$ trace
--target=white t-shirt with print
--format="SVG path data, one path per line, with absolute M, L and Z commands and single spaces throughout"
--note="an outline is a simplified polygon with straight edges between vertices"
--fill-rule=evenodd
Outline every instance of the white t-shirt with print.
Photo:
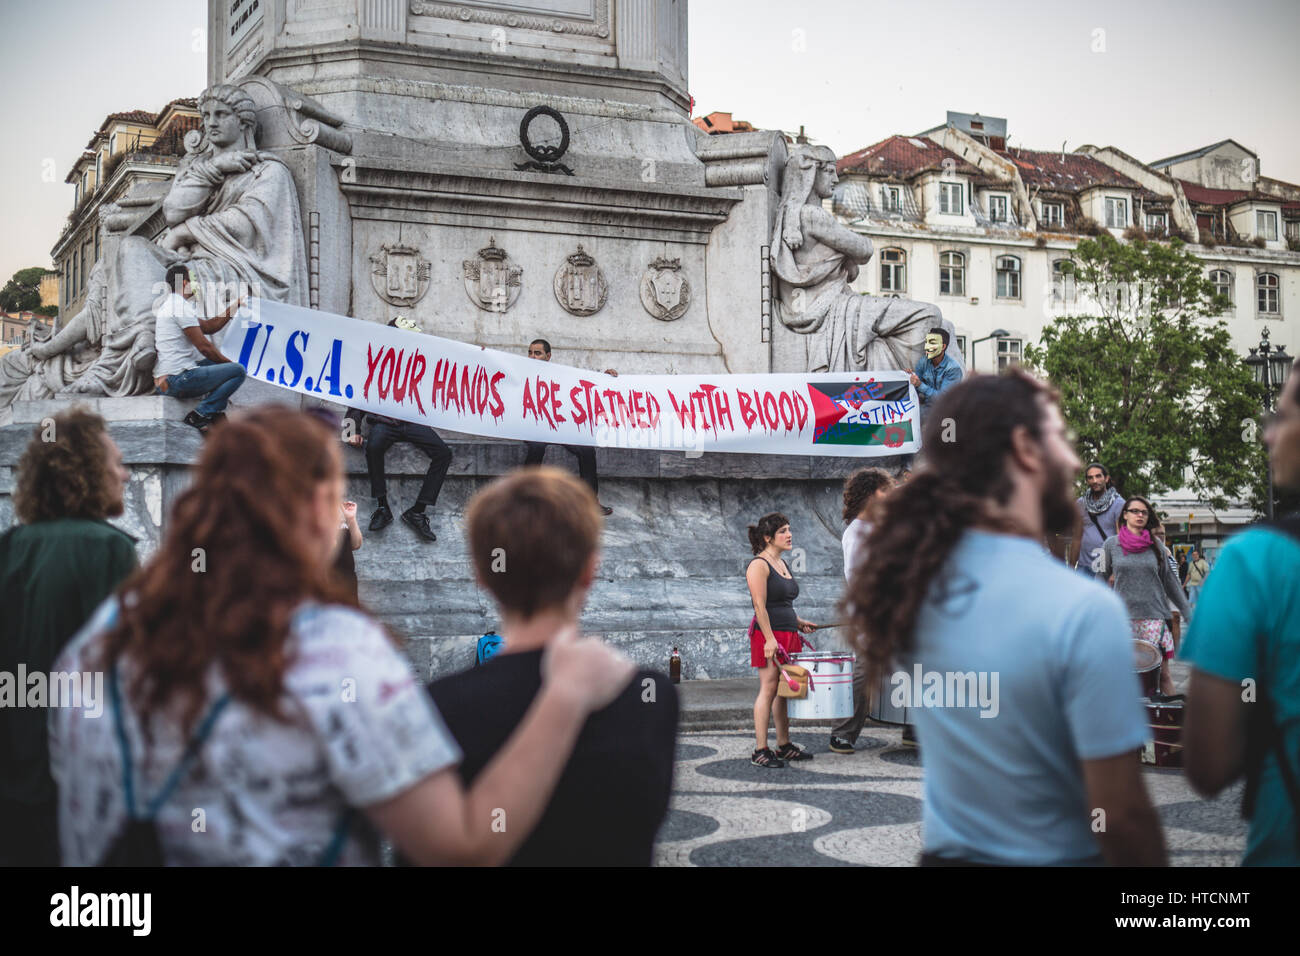
M 157 308 L 155 324 L 155 348 L 158 353 L 153 376 L 158 377 L 174 375 L 197 366 L 205 357 L 185 335 L 184 329 L 199 326 L 196 301 L 187 301 L 180 295 L 173 292 Z
M 167 865 L 318 865 L 347 807 L 366 807 L 396 796 L 431 774 L 459 763 L 463 755 L 409 664 L 376 623 L 355 609 L 306 603 L 293 616 L 287 648 L 292 653 L 281 704 L 289 722 L 279 722 L 232 698 L 217 720 L 191 768 L 157 816 L 157 829 Z M 51 770 L 58 787 L 60 840 L 64 865 L 94 865 L 106 854 L 126 815 L 119 744 L 105 674 L 101 716 L 86 708 L 51 708 L 50 725 Z M 153 757 L 146 767 L 138 716 L 128 700 L 125 727 L 131 751 L 138 809 L 158 792 L 184 749 L 177 720 L 153 717 Z M 115 598 L 109 598 L 60 656 L 55 671 L 73 672 L 95 668 L 103 635 L 116 616 Z M 361 812 L 353 813 L 339 865 L 378 865 L 378 837 Z M 199 718 L 226 688 L 216 667 L 207 680 L 209 696 Z M 128 659 L 120 663 L 121 688 L 125 695 L 134 675 Z
M 865 542 L 871 530 L 872 525 L 859 517 L 852 520 L 842 535 L 842 546 L 845 578 L 849 581 L 852 572 L 860 561 L 865 559 Z

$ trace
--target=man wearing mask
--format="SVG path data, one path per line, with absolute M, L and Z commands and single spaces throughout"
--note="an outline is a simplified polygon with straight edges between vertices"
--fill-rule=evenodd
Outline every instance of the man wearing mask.
M 916 388 L 921 405 L 921 413 L 923 418 L 943 391 L 961 381 L 963 376 L 961 365 L 945 354 L 951 339 L 948 331 L 942 328 L 933 328 L 926 334 L 924 342 L 924 356 L 917 364 L 909 377 L 910 383 Z
M 1082 520 L 1081 533 L 1077 535 L 1072 545 L 1068 565 L 1091 579 L 1095 578 L 1093 562 L 1100 555 L 1105 539 L 1117 533 L 1117 525 L 1123 509 L 1123 499 L 1111 483 L 1108 469 L 1101 462 L 1091 462 L 1084 473 L 1089 491 L 1076 501 Z

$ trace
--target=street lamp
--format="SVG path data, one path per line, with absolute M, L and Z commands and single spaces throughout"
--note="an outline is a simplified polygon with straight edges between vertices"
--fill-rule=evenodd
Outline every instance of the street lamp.
M 1269 343 L 1270 330 L 1266 326 L 1262 331 L 1262 340 L 1258 347 L 1249 348 L 1250 355 L 1242 361 L 1251 368 L 1256 382 L 1264 387 L 1264 410 L 1267 415 L 1274 410 L 1276 400 L 1285 385 L 1294 359 L 1285 351 L 1285 346 L 1274 347 Z M 1268 483 L 1267 515 L 1271 520 L 1274 515 L 1274 501 L 1271 462 L 1267 467 Z
M 1004 329 L 997 329 L 988 336 L 971 341 L 971 357 L 972 371 L 974 371 L 976 365 L 975 360 L 974 345 L 990 339 L 1000 339 L 1009 337 L 1011 333 Z M 994 365 L 996 365 L 996 356 Z

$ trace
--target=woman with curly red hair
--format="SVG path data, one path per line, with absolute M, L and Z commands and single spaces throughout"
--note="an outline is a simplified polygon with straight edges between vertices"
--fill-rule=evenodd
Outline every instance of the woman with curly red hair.
M 420 863 L 496 863 L 508 858 L 537 822 L 587 714 L 606 705 L 631 677 L 631 663 L 596 643 L 567 636 L 549 647 L 541 692 L 518 731 L 467 791 L 454 770 L 462 755 L 404 656 L 331 571 L 344 481 L 335 432 L 317 418 L 281 407 L 265 407 L 232 418 L 208 437 L 188 490 L 178 499 L 158 551 L 72 642 L 59 667 L 68 671 L 103 669 L 111 704 L 97 721 L 76 710 L 57 711 L 51 721 L 51 764 L 59 789 L 59 822 L 64 864 L 81 865 L 103 861 L 129 819 L 152 818 L 163 860 L 170 865 L 377 864 L 380 830 L 407 856 Z M 510 826 L 493 826 L 502 813 Z

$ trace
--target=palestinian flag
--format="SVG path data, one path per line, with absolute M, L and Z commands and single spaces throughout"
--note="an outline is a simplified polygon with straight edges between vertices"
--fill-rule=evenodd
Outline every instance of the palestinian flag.
M 909 398 L 909 385 L 907 381 L 878 382 L 871 378 L 866 382 L 816 382 L 808 385 L 815 423 L 813 440 L 815 444 L 826 444 L 896 447 L 915 439 L 911 417 L 899 416 L 893 403 L 901 403 Z

